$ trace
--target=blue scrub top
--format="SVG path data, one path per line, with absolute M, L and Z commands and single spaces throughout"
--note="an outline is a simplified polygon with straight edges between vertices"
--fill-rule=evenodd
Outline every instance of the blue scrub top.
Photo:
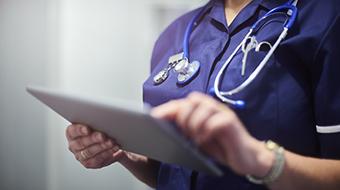
M 340 41 L 339 0 L 299 0 L 298 6 L 299 12 L 298 18 L 287 37 L 281 44 L 256 80 L 242 92 L 231 98 L 245 100 L 247 104 L 246 110 L 235 110 L 251 134 L 259 140 L 266 140 L 270 139 L 280 144 L 288 150 L 301 155 L 324 158 L 340 159 L 340 53 L 339 49 Z M 155 46 L 151 62 L 151 75 L 144 84 L 144 101 L 153 106 L 159 105 L 173 99 L 185 98 L 191 91 L 197 91 L 208 94 L 213 85 L 217 73 L 235 48 L 239 44 L 253 24 L 263 15 L 271 9 L 286 2 L 282 0 L 254 0 L 240 12 L 230 26 L 227 25 L 222 0 L 215 0 L 210 2 L 205 14 L 192 34 L 190 42 L 190 60 L 199 60 L 202 66 L 197 77 L 186 86 L 180 86 L 176 85 L 177 75 L 173 70 L 168 79 L 160 85 L 154 85 L 153 77 L 168 64 L 169 57 L 183 51 L 182 46 L 184 31 L 190 20 L 199 10 L 192 11 L 179 18 L 174 22 L 162 33 Z M 214 190 L 266 189 L 265 186 L 255 185 L 249 182 L 242 176 L 238 176 L 226 167 L 224 176 L 219 178 L 201 173 L 196 174 L 191 170 L 177 166 L 164 163 L 160 166 L 157 189 L 162 190 L 181 190 L 194 189 L 201 190 L 205 189 Z M 235 57 L 222 79 L 221 90 L 226 91 L 241 83 L 245 78 L 241 76 L 241 60 L 243 55 L 240 51 Z M 286 14 L 276 14 L 259 32 L 257 36 L 258 41 L 266 40 L 273 44 L 282 30 L 282 23 L 286 19 Z M 246 75 L 250 74 L 266 54 L 265 49 L 257 53 L 251 53 L 248 59 Z

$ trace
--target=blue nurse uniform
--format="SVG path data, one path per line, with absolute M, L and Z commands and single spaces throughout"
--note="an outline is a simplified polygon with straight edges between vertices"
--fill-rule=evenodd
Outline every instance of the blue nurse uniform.
M 244 100 L 247 104 L 247 108 L 235 111 L 253 136 L 260 140 L 266 140 L 270 139 L 280 144 L 288 150 L 301 155 L 322 158 L 340 159 L 340 46 L 340 4 L 338 0 L 299 0 L 298 6 L 299 14 L 297 20 L 286 38 L 281 44 L 258 77 L 243 91 L 230 98 Z M 162 33 L 155 46 L 151 62 L 151 77 L 144 82 L 144 101 L 153 106 L 159 105 L 173 99 L 185 98 L 191 91 L 197 91 L 208 94 L 213 85 L 215 77 L 223 64 L 247 33 L 250 27 L 263 15 L 271 9 L 286 2 L 286 0 L 254 0 L 242 10 L 229 27 L 225 17 L 223 0 L 214 0 L 209 3 L 204 16 L 200 20 L 190 38 L 190 59 L 199 61 L 202 66 L 197 76 L 188 84 L 182 87 L 176 84 L 177 74 L 172 72 L 167 80 L 159 85 L 154 85 L 153 77 L 168 64 L 168 57 L 183 51 L 182 46 L 184 31 L 190 20 L 200 10 L 195 10 L 186 14 L 175 21 Z M 201 190 L 205 189 L 214 190 L 266 189 L 266 186 L 256 185 L 249 182 L 242 176 L 237 175 L 225 167 L 223 177 L 216 177 L 196 172 L 174 165 L 162 163 L 159 170 L 157 189 L 162 190 L 183 190 L 194 189 Z M 235 57 L 222 78 L 220 89 L 226 91 L 241 83 L 246 77 L 241 77 L 241 60 L 244 55 L 240 52 Z M 262 27 L 257 36 L 258 41 L 265 41 L 274 42 L 282 30 L 282 24 L 286 18 L 286 14 L 278 14 Z M 266 54 L 266 49 L 259 52 L 249 54 L 246 75 L 250 74 Z

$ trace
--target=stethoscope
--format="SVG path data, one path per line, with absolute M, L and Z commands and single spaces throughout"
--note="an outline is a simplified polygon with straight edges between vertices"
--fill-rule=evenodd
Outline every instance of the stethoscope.
M 289 30 L 293 25 L 297 17 L 298 11 L 297 6 L 298 0 L 289 0 L 288 2 L 271 10 L 263 16 L 254 24 L 241 42 L 236 48 L 223 65 L 219 71 L 215 79 L 213 89 L 209 92 L 223 102 L 231 105 L 237 108 L 244 108 L 246 105 L 245 101 L 241 100 L 235 100 L 226 97 L 234 95 L 244 90 L 247 86 L 253 82 L 268 62 L 270 58 L 278 47 L 280 43 L 284 40 L 287 35 Z M 201 11 L 192 18 L 186 29 L 183 42 L 183 52 L 172 56 L 169 58 L 168 65 L 157 74 L 153 79 L 156 86 L 164 82 L 168 77 L 171 70 L 173 70 L 178 73 L 177 80 L 177 85 L 185 85 L 195 78 L 198 73 L 201 66 L 200 62 L 196 61 L 190 62 L 189 45 L 190 37 L 194 28 L 197 24 L 197 20 L 205 13 L 205 7 L 203 7 Z M 265 46 L 269 47 L 269 51 L 260 63 L 245 81 L 235 88 L 228 91 L 220 91 L 220 84 L 222 76 L 237 53 L 240 49 L 243 53 L 241 75 L 244 76 L 246 67 L 248 53 L 252 50 L 258 51 Z M 284 12 L 288 15 L 288 19 L 284 25 L 281 33 L 274 44 L 272 45 L 268 42 L 264 41 L 259 43 L 256 39 L 257 29 L 266 24 L 266 19 L 274 14 Z

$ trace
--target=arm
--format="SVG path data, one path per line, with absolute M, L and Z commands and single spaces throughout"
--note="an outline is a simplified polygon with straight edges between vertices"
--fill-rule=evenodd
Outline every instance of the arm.
M 81 125 L 72 125 L 67 128 L 66 132 L 66 136 L 69 144 L 69 150 L 74 154 L 76 159 L 85 167 L 91 169 L 95 169 L 104 167 L 112 164 L 119 161 L 122 165 L 126 168 L 137 178 L 143 182 L 151 187 L 156 187 L 158 170 L 159 168 L 159 163 L 147 158 L 147 157 L 131 153 L 120 150 L 119 145 L 112 139 L 107 138 L 103 133 L 92 131 L 89 127 Z
M 274 154 L 263 145 L 264 144 L 251 136 L 233 111 L 223 104 L 203 94 L 194 93 L 185 99 L 172 101 L 156 108 L 152 112 L 154 117 L 175 121 L 181 127 L 182 131 L 201 147 L 207 153 L 215 158 L 220 162 L 228 166 L 235 172 L 241 175 L 245 175 L 249 174 L 254 176 L 261 177 L 265 176 L 270 170 L 274 162 Z M 340 161 L 330 160 L 326 160 L 304 157 L 285 150 L 285 155 L 286 163 L 282 173 L 276 181 L 272 183 L 269 187 L 274 190 L 299 189 L 340 189 Z
M 286 160 L 286 164 L 284 170 L 282 174 L 278 179 L 278 180 L 271 184 L 270 188 L 274 190 L 289 189 L 293 190 L 298 189 L 307 189 L 314 190 L 324 189 L 333 190 L 340 189 L 340 161 L 336 160 L 327 160 L 305 157 L 286 151 L 285 154 Z

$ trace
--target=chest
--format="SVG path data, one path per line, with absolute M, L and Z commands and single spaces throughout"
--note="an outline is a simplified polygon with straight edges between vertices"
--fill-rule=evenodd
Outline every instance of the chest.
M 286 40 L 282 42 L 275 52 L 269 59 L 267 63 L 251 84 L 241 92 L 228 97 L 235 100 L 244 100 L 247 105 L 245 109 L 235 111 L 253 136 L 259 139 L 273 139 L 291 149 L 310 155 L 316 152 L 315 130 L 312 95 L 309 72 L 306 68 L 308 60 L 304 54 L 313 53 L 306 50 L 302 55 L 300 45 L 310 43 L 310 39 L 293 32 L 288 35 Z M 167 65 L 169 57 L 181 51 L 181 39 L 174 40 L 174 44 L 169 44 L 169 48 L 158 61 L 149 78 L 144 85 L 144 101 L 154 106 L 158 105 L 173 99 L 183 98 L 191 92 L 196 91 L 208 94 L 214 86 L 217 75 L 221 69 L 248 32 L 251 24 L 247 24 L 232 31 L 225 31 L 219 28 L 217 23 L 206 21 L 192 33 L 190 45 L 191 59 L 201 62 L 201 68 L 197 76 L 188 85 L 182 86 L 177 85 L 177 73 L 171 70 L 167 80 L 158 86 L 153 83 L 153 77 Z M 220 91 L 229 91 L 243 83 L 256 69 L 267 54 L 269 49 L 265 48 L 258 51 L 253 50 L 248 53 L 245 72 L 242 76 L 242 60 L 245 54 L 240 50 L 234 55 L 220 79 Z M 256 36 L 257 43 L 265 42 L 273 44 L 282 31 L 282 24 L 285 19 L 285 15 L 279 15 L 260 28 Z M 315 142 L 315 146 L 306 146 L 310 142 Z M 301 139 L 301 135 L 308 136 L 309 139 Z M 250 19 L 245 23 L 254 23 L 255 21 Z

